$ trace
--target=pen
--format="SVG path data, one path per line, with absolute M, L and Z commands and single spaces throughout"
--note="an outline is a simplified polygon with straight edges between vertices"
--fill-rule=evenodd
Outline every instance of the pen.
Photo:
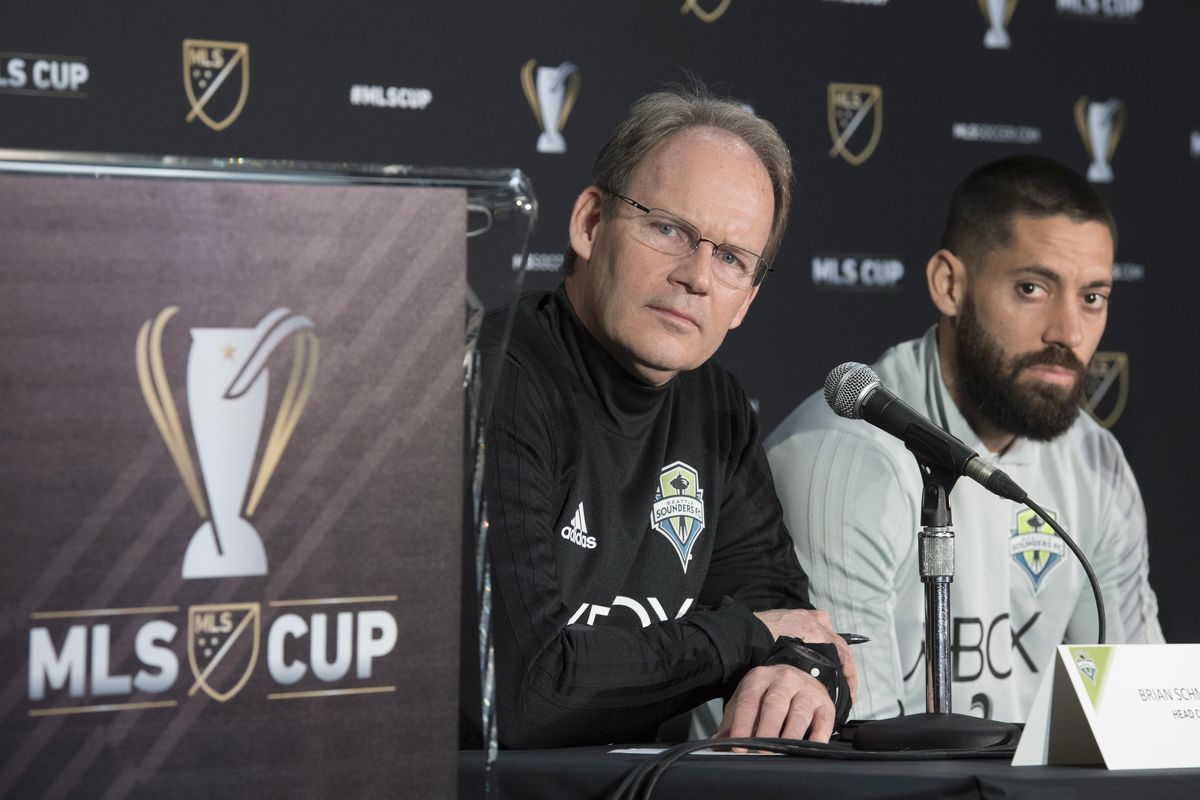
M 853 633 L 838 633 L 837 635 L 844 639 L 849 645 L 855 645 L 869 642 L 870 638 L 864 635 Z

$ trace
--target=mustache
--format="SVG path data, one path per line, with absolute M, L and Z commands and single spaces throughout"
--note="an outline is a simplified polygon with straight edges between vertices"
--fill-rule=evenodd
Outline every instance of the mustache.
M 1053 366 L 1069 369 L 1082 376 L 1087 368 L 1070 350 L 1061 347 L 1049 346 L 1042 350 L 1024 354 L 1015 358 L 1012 363 L 1012 372 L 1015 373 L 1024 368 L 1032 366 Z

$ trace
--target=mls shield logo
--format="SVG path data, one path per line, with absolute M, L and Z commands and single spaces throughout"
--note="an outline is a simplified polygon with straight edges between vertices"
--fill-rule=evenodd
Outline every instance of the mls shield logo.
M 872 155 L 879 141 L 883 125 L 882 88 L 876 85 L 837 83 L 829 83 L 828 88 L 827 121 L 833 144 L 828 156 L 832 158 L 840 156 L 852 165 L 859 166 Z
M 257 660 L 259 649 L 261 611 L 259 603 L 235 603 L 229 604 L 194 605 L 188 610 L 188 658 L 195 680 L 187 694 L 192 697 L 200 689 L 219 702 L 226 702 L 238 693 L 247 683 Z
M 247 43 L 194 39 L 184 39 L 183 46 L 184 87 L 191 108 L 185 119 L 189 124 L 198 118 L 215 132 L 225 129 L 237 119 L 244 107 L 249 90 L 249 49 Z
M 1061 562 L 1065 554 L 1065 544 L 1053 531 L 1045 520 L 1031 510 L 1025 509 L 1016 514 L 1016 524 L 1010 540 L 1010 555 L 1013 562 L 1018 566 L 1028 579 L 1036 596 L 1044 580 L 1051 570 Z
M 694 544 L 704 530 L 705 524 L 703 494 L 696 471 L 685 463 L 678 461 L 662 468 L 651 517 L 651 526 L 671 543 L 680 559 L 683 570 L 686 574 Z
M 1115 352 L 1097 352 L 1091 361 L 1086 391 L 1081 403 L 1084 410 L 1104 428 L 1110 428 L 1118 421 L 1126 407 L 1129 388 L 1129 361 L 1127 353 Z

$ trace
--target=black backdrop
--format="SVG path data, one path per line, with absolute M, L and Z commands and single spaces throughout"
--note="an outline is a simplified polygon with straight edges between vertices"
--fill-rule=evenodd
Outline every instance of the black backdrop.
M 934 318 L 923 287 L 923 265 L 937 243 L 950 190 L 963 174 L 984 161 L 1019 151 L 1050 155 L 1084 172 L 1091 161 L 1075 105 L 1118 99 L 1111 182 L 1098 184 L 1120 222 L 1118 282 L 1102 351 L 1128 355 L 1126 371 L 1097 402 L 1099 416 L 1109 417 L 1143 486 L 1151 525 L 1152 576 L 1169 640 L 1200 641 L 1200 624 L 1190 610 L 1199 550 L 1186 500 L 1198 472 L 1190 370 L 1178 366 L 1198 340 L 1192 301 L 1200 292 L 1196 250 L 1200 205 L 1200 5 L 1189 0 L 908 0 L 594 0 L 590 2 L 228 2 L 4 2 L 0 3 L 0 146 L 123 153 L 520 167 L 532 177 L 542 205 L 529 287 L 552 287 L 570 203 L 587 178 L 591 158 L 631 99 L 689 71 L 776 123 L 793 151 L 799 181 L 790 229 L 777 265 L 743 328 L 730 335 L 719 356 L 757 399 L 766 432 L 843 360 L 871 361 L 890 343 L 919 334 Z M 243 44 L 245 57 L 206 106 L 214 116 L 232 110 L 245 68 L 245 105 L 218 131 L 190 115 L 182 62 L 185 39 L 225 42 L 224 59 Z M 541 66 L 576 65 L 579 95 L 563 127 L 566 153 L 538 153 L 539 126 L 521 87 L 521 70 L 531 59 Z M 845 144 L 858 165 L 832 151 L 830 83 L 877 87 L 877 102 Z M 474 244 L 472 278 L 488 303 L 500 302 L 511 275 L 511 247 Z M 1008 48 L 984 46 L 989 27 L 1008 34 Z M 866 260 L 885 262 L 884 271 L 863 269 Z M 999 23 L 989 23 L 989 5 L 999 5 Z

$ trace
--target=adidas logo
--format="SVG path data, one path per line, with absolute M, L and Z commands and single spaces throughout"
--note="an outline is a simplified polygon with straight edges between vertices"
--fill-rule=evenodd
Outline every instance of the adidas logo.
M 573 516 L 570 524 L 562 528 L 561 537 L 585 549 L 595 549 L 597 544 L 595 537 L 589 536 L 584 513 L 583 501 L 581 501 Z

